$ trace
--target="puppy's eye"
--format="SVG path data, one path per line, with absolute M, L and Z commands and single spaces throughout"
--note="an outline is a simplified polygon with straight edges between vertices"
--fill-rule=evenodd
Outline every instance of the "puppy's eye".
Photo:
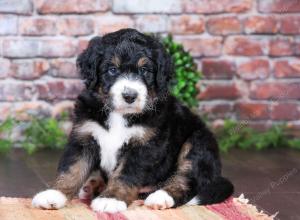
M 140 73 L 142 74 L 146 74 L 150 71 L 145 67 L 141 67 L 139 70 Z
M 114 76 L 118 74 L 118 69 L 115 67 L 110 67 L 108 70 L 109 75 Z

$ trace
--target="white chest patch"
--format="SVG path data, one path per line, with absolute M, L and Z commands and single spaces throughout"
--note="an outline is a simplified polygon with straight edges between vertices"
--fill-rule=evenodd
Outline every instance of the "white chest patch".
M 109 129 L 107 130 L 100 125 L 94 121 L 87 121 L 82 125 L 78 129 L 79 132 L 85 134 L 91 134 L 100 146 L 101 160 L 101 168 L 105 170 L 109 175 L 113 171 L 117 163 L 117 158 L 118 150 L 133 137 L 140 138 L 145 134 L 145 129 L 141 126 L 137 126 L 127 127 L 127 122 L 121 114 L 113 112 L 114 113 L 110 113 L 109 117 L 107 122 Z

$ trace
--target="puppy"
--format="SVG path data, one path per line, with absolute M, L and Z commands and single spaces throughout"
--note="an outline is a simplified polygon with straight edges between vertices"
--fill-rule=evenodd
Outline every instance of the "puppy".
M 33 206 L 46 209 L 58 209 L 64 207 L 68 199 L 72 199 L 89 176 L 92 171 L 100 170 L 107 187 L 92 201 L 91 206 L 93 210 L 113 213 L 127 209 L 128 205 L 138 198 L 140 190 L 149 187 L 157 190 L 146 197 L 144 204 L 149 207 L 156 209 L 164 209 L 179 206 L 185 204 L 199 204 L 204 205 L 222 202 L 233 194 L 233 185 L 226 179 L 221 176 L 221 166 L 216 139 L 201 120 L 169 93 L 168 86 L 174 71 L 170 55 L 166 53 L 162 44 L 156 39 L 132 29 L 123 29 L 116 32 L 92 39 L 87 48 L 77 59 L 77 64 L 80 74 L 85 82 L 86 88 L 79 96 L 75 105 L 73 124 L 73 128 L 58 167 L 58 176 L 53 188 L 39 193 L 34 197 L 32 202 Z

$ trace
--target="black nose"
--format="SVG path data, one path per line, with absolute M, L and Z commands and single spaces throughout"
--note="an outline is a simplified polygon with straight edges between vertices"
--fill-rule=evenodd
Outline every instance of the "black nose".
M 136 93 L 138 92 L 133 91 L 129 91 L 127 92 L 123 92 L 122 95 L 125 101 L 129 104 L 133 103 L 136 99 L 138 94 Z

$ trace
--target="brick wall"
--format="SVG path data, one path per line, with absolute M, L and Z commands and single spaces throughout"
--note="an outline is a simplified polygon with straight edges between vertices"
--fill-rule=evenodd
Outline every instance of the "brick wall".
M 91 37 L 127 27 L 133 27 L 145 32 L 167 33 L 172 32 L 176 40 L 182 42 L 194 55 L 205 78 L 199 84 L 200 93 L 197 97 L 201 100 L 200 111 L 209 114 L 210 120 L 230 117 L 246 120 L 259 127 L 268 125 L 275 121 L 287 121 L 291 124 L 298 125 L 300 112 L 300 61 L 297 56 L 300 55 L 300 0 L 150 0 L 63 0 L 0 0 L 0 120 L 11 114 L 21 119 L 27 119 L 27 112 L 48 115 L 54 115 L 71 106 L 73 100 L 83 86 L 77 76 L 74 64 L 77 54 L 84 48 Z

